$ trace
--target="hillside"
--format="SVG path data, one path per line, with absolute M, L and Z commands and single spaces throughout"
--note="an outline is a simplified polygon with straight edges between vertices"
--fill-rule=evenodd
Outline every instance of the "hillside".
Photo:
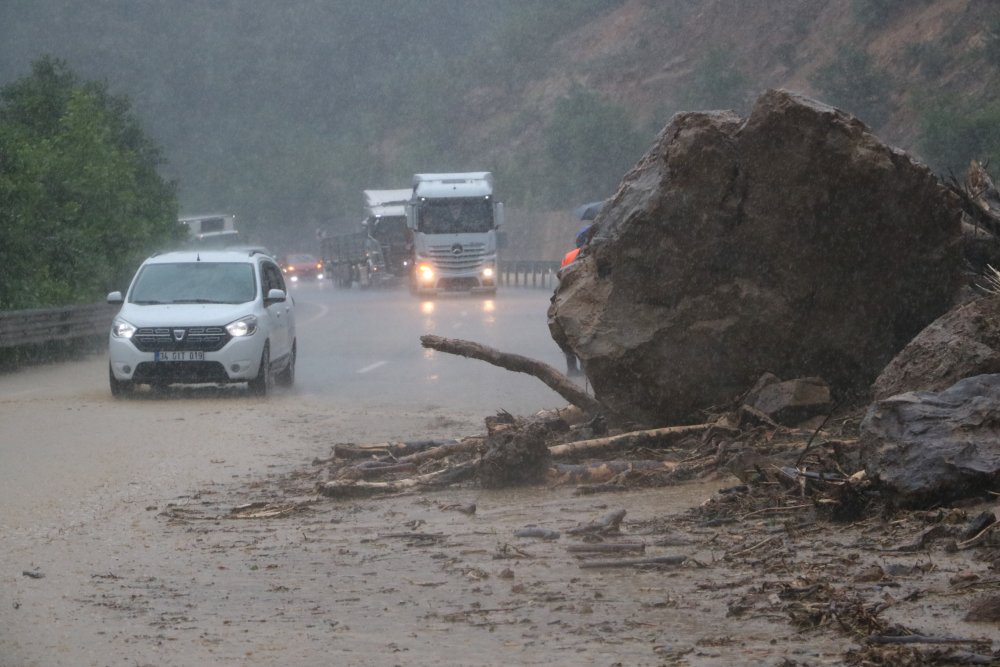
M 550 225 L 574 226 L 572 205 L 608 195 L 677 110 L 732 108 L 744 113 L 760 92 L 773 86 L 797 90 L 855 113 L 887 141 L 916 155 L 941 172 L 959 169 L 971 159 L 1000 155 L 1000 125 L 1000 4 L 986 0 L 570 0 L 488 2 L 481 0 L 291 0 L 287 3 L 229 0 L 193 1 L 177 11 L 120 0 L 82 6 L 67 0 L 10 0 L 0 5 L 0 84 L 24 75 L 31 60 L 47 53 L 67 60 L 82 76 L 108 81 L 113 92 L 129 96 L 166 156 L 165 172 L 177 182 L 182 213 L 223 209 L 237 212 L 246 228 L 277 250 L 308 243 L 317 228 L 345 229 L 360 220 L 362 188 L 405 187 L 414 171 L 488 169 L 495 172 L 511 211 L 511 230 L 523 252 L 550 259 L 561 255 L 560 233 Z

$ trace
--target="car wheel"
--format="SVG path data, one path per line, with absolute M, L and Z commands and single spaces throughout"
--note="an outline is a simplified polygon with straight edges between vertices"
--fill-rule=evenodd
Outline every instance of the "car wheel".
M 295 378 L 295 367 L 297 352 L 297 344 L 294 340 L 293 343 L 287 365 L 282 371 L 277 374 L 275 380 L 277 384 L 283 387 L 289 387 L 293 386 Z
M 109 364 L 109 383 L 112 396 L 117 397 L 123 397 L 128 395 L 132 392 L 133 384 L 131 381 L 125 381 L 116 379 Z
M 260 396 L 266 396 L 270 389 L 273 379 L 270 368 L 270 362 L 269 345 L 265 344 L 261 357 L 259 370 L 256 378 L 248 382 L 248 386 L 252 394 Z

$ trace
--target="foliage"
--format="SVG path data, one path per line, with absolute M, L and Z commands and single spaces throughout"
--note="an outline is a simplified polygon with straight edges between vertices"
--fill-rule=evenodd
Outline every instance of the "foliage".
M 96 301 L 111 288 L 121 288 L 142 257 L 177 234 L 174 186 L 163 181 L 156 171 L 160 161 L 158 149 L 146 138 L 130 110 L 128 100 L 110 95 L 104 83 L 81 82 L 63 61 L 46 57 L 34 62 L 31 75 L 0 89 L 0 309 L 7 310 Z
M 569 206 L 611 195 L 624 174 L 633 166 L 645 148 L 646 143 L 623 108 L 605 101 L 598 94 L 577 86 L 558 100 L 545 132 L 544 146 L 549 202 L 554 207 Z
M 706 53 L 696 65 L 687 83 L 682 89 L 680 97 L 682 105 L 689 110 L 718 109 L 727 109 L 742 110 L 746 103 L 749 91 L 749 81 L 737 65 L 732 53 L 720 48 L 713 48 Z
M 827 65 L 819 69 L 812 82 L 824 97 L 825 101 L 856 115 L 868 124 L 876 128 L 882 125 L 888 120 L 890 111 L 887 100 L 890 92 L 889 79 L 884 73 L 877 71 L 870 55 L 865 51 L 854 48 L 845 48 L 836 58 Z
M 943 101 L 930 106 L 921 118 L 919 146 L 932 168 L 943 174 L 964 174 L 971 160 L 976 159 L 983 163 L 1000 164 L 1000 106 L 994 105 L 971 112 L 950 102 Z
M 891 20 L 906 3 L 899 0 L 852 0 L 851 7 L 855 19 L 864 26 L 868 28 L 875 28 L 882 27 Z
M 994 67 L 1000 66 L 1000 18 L 991 24 L 986 32 L 984 46 L 987 59 Z

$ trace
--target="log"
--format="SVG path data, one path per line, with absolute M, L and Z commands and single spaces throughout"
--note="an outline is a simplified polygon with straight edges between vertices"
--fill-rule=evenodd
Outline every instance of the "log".
M 433 440 L 429 439 L 401 442 L 391 441 L 387 442 L 362 444 L 340 443 L 334 445 L 333 450 L 335 458 L 346 459 L 370 458 L 374 456 L 386 456 L 401 457 L 410 456 L 423 451 L 441 446 L 452 444 L 458 441 L 453 439 L 443 440 Z
M 479 437 L 470 437 L 465 439 L 444 444 L 412 454 L 398 458 L 397 462 L 401 464 L 411 464 L 418 465 L 427 461 L 440 459 L 457 453 L 474 452 L 483 442 L 483 438 Z
M 572 404 L 580 408 L 591 417 L 609 412 L 605 406 L 582 390 L 566 376 L 550 365 L 521 355 L 502 352 L 496 349 L 475 342 L 432 335 L 424 335 L 419 338 L 423 347 L 443 352 L 480 360 L 511 371 L 526 373 L 537 378 Z
M 465 479 L 475 474 L 476 466 L 476 461 L 469 461 L 443 470 L 411 478 L 389 482 L 370 482 L 362 480 L 335 480 L 319 483 L 316 490 L 322 495 L 333 498 L 350 498 L 402 492 L 423 486 L 434 486 L 445 485 Z
M 592 455 L 623 449 L 634 446 L 643 446 L 650 447 L 667 445 L 685 436 L 705 432 L 715 424 L 695 424 L 636 431 L 610 436 L 551 446 L 549 450 L 554 458 L 563 458 L 571 456 Z

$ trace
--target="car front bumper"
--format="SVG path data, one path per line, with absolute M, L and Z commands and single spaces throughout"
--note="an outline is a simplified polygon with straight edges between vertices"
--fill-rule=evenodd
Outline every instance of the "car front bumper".
M 258 374 L 263 347 L 265 340 L 263 336 L 250 336 L 230 339 L 220 350 L 204 352 L 203 359 L 195 360 L 171 361 L 157 360 L 157 353 L 140 351 L 129 339 L 109 336 L 109 358 L 111 371 L 116 380 L 145 384 L 246 382 L 255 378 Z

